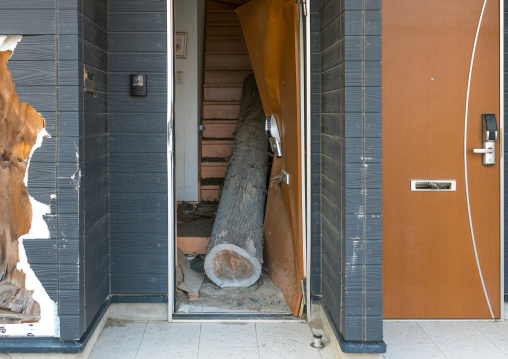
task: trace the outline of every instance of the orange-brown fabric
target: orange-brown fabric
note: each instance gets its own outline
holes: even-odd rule
[[[294,315],[298,315],[302,296],[300,281],[304,276],[303,271],[301,199],[301,169],[299,79],[298,48],[298,6],[294,0],[254,0],[237,9],[253,69],[266,115],[275,114],[281,137],[283,156],[279,159],[275,158],[271,171],[271,178],[280,175],[283,169],[290,175],[290,184],[280,183],[271,185],[268,192],[264,229],[265,239],[264,264],[272,281],[282,291],[287,303]]]

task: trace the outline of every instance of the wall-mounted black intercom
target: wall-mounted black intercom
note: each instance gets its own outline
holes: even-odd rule
[[[147,75],[145,74],[131,74],[130,77],[130,95],[133,96],[147,96]]]

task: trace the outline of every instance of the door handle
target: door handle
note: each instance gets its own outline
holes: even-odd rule
[[[483,165],[489,166],[493,166],[495,163],[495,144],[497,140],[497,123],[496,119],[495,114],[482,114],[482,136],[483,148],[479,149],[473,149],[472,152],[482,154],[482,161]]]
[[[475,153],[486,154],[490,153],[494,153],[495,149],[493,148],[484,148],[482,149],[473,149],[472,152]]]

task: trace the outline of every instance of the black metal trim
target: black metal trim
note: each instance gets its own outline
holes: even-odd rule
[[[258,319],[267,320],[273,319],[274,320],[300,320],[294,316],[281,313],[280,314],[274,313],[175,313],[173,315],[173,319],[198,320],[236,320],[240,321],[245,320],[254,320]]]
[[[168,303],[168,296],[164,294],[156,295],[124,295],[118,294],[116,295],[110,295],[111,303],[116,303],[114,304],[121,303]]]
[[[347,341],[342,335],[328,308],[324,302],[325,301],[321,301],[321,306],[329,321],[333,331],[337,339],[342,351],[345,353],[386,353],[386,344],[382,341]]]

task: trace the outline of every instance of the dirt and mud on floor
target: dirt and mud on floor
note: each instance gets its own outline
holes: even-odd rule
[[[218,206],[218,202],[203,202],[197,203],[181,202],[177,208],[177,231],[178,237],[210,237],[212,230]]]
[[[206,277],[199,291],[198,299],[189,301],[187,293],[177,289],[177,313],[242,313],[291,314],[282,294],[278,288],[273,284],[264,271],[259,280],[254,284],[246,288],[220,288]],[[210,237],[212,231],[218,204],[217,202],[207,202],[197,203],[181,202],[177,208],[177,230],[179,240],[192,237],[198,238],[205,237]],[[188,259],[193,270],[204,275],[205,271],[203,266],[206,255],[197,253],[186,253]]]
[[[184,292],[177,290],[177,313],[257,313],[280,314],[292,314],[287,306],[283,296],[279,289],[275,287],[266,274],[265,272],[256,283],[249,287],[245,288],[220,288],[207,278],[205,280],[199,291],[199,298],[194,301],[190,301]],[[205,255],[199,255],[190,260],[192,269],[200,273],[205,273],[203,266]]]

